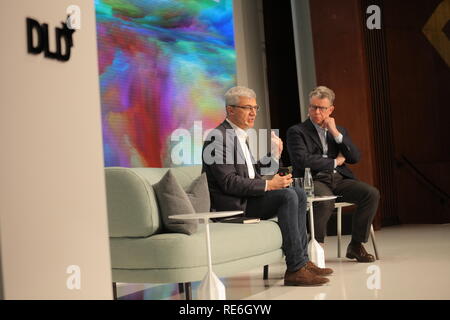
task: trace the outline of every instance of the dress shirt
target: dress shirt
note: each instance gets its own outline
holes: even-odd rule
[[[249,148],[246,142],[248,137],[248,136],[247,132],[243,129],[234,124],[234,123],[227,118],[226,117],[226,121],[231,125],[235,132],[239,142],[244,154],[248,171],[250,180],[255,178],[255,170],[252,161],[252,157],[251,157]],[[266,179],[265,191],[267,191],[268,186],[268,182]]]
[[[328,158],[328,149],[327,138],[326,138],[328,130],[327,128],[323,128],[315,123],[311,118],[311,121],[315,127],[318,133],[323,149],[323,155],[321,155],[325,158]],[[337,144],[341,144],[343,140],[343,136],[341,133],[336,137],[334,137],[334,141],[335,140]],[[337,164],[336,159],[334,159],[334,168],[336,168]]]
[[[249,176],[250,180],[255,178],[255,171],[253,166],[252,159],[250,153],[250,151],[246,142],[248,135],[246,131],[236,125],[228,119],[226,119],[230,125],[231,125],[235,132],[239,142],[240,146],[243,151],[248,171]]]

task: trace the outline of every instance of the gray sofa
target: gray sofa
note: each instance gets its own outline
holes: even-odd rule
[[[156,198],[152,185],[156,184],[167,172],[168,168],[135,168],[109,167],[105,169],[112,272],[114,287],[116,282],[135,283],[172,283],[187,284],[179,288],[190,290],[190,282],[202,280],[207,270],[206,244],[204,230],[204,225],[200,224],[197,232],[192,235],[173,233],[164,233]],[[228,276],[240,272],[280,261],[283,257],[281,232],[276,221],[269,220],[254,224],[210,223],[213,270],[220,277]],[[201,173],[201,166],[171,168],[172,172],[182,187],[186,189]],[[190,299],[190,292],[187,292],[186,298]]]

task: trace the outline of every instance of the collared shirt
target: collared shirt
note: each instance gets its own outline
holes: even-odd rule
[[[326,137],[328,129],[324,128],[323,128],[315,123],[315,122],[311,120],[317,131],[323,148],[323,155],[321,155],[325,158],[328,158],[328,146]],[[335,137],[334,138],[337,144],[341,144],[343,140],[343,136],[340,132],[339,136]],[[336,168],[337,164],[336,159],[334,159],[334,168]]]
[[[246,131],[236,125],[227,118],[226,121],[231,125],[235,132],[240,144],[241,148],[242,149],[244,154],[247,167],[250,180],[255,178],[255,172],[251,158],[250,152],[246,142],[248,135]]]

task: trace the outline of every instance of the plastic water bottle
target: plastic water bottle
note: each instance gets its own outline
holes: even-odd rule
[[[314,187],[312,175],[310,169],[311,168],[305,168],[304,181],[303,187],[307,197],[314,197]]]

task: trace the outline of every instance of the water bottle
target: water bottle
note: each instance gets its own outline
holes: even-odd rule
[[[314,187],[312,175],[310,169],[311,168],[305,168],[304,180],[303,187],[307,197],[314,197]]]

